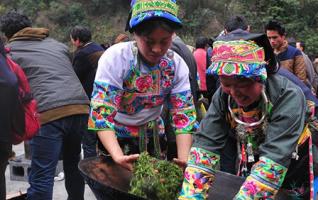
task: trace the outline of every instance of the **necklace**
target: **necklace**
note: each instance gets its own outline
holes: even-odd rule
[[[230,104],[231,102],[231,97],[232,96],[228,95],[228,109],[232,118],[233,118],[235,122],[246,127],[251,127],[260,125],[264,120],[268,111],[269,107],[269,101],[266,95],[265,90],[263,87],[262,93],[261,93],[264,100],[265,106],[263,106],[262,115],[261,119],[259,121],[250,123],[244,122],[239,119],[233,112]]]
[[[243,176],[247,176],[248,172],[247,163],[255,162],[255,158],[254,153],[257,146],[255,139],[256,137],[261,138],[264,136],[264,131],[267,125],[267,117],[271,110],[271,104],[267,97],[264,87],[261,94],[262,98],[262,103],[263,103],[262,107],[261,116],[259,120],[254,122],[245,122],[240,119],[233,111],[231,107],[231,95],[228,96],[228,109],[232,118],[237,124],[235,130],[236,130],[237,142],[238,156],[240,161],[238,175],[242,174]],[[251,128],[255,128],[251,134],[250,131],[246,130]]]

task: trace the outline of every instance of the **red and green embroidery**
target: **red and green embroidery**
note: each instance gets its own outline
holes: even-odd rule
[[[192,147],[190,153],[188,161],[188,166],[185,171],[184,180],[181,193],[180,194],[179,200],[187,199],[191,199],[195,200],[200,199],[207,199],[208,194],[208,190],[214,181],[215,175],[215,169],[218,164],[220,159],[219,155],[200,148]]]
[[[248,176],[244,183],[241,187],[239,192],[234,199],[244,200],[242,199],[261,199],[259,198],[268,199],[274,199],[275,195],[281,186],[284,180],[285,176],[287,172],[287,168],[265,157],[260,157],[260,159],[252,168],[250,176]]]

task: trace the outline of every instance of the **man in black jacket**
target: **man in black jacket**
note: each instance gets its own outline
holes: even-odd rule
[[[103,54],[104,50],[100,45],[96,43],[91,41],[92,35],[91,37],[91,32],[88,28],[81,26],[75,26],[71,31],[70,36],[72,44],[76,47],[76,49],[72,63],[73,63],[73,67],[88,97],[90,98],[93,89],[93,85],[98,64],[98,61],[101,55]],[[83,143],[84,158],[93,157],[97,156],[96,149],[97,137],[95,131],[88,131],[83,136],[82,144]]]
[[[89,98],[90,98],[92,92],[94,79],[95,78],[96,70],[98,65],[98,61],[101,55],[103,54],[104,50],[100,45],[96,43],[91,41],[92,35],[91,37],[91,32],[88,28],[81,26],[75,26],[71,31],[70,36],[72,44],[76,47],[76,51],[75,51],[72,63],[77,76],[81,82],[86,93]]]

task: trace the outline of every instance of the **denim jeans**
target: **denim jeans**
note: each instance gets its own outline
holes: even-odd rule
[[[84,181],[78,169],[78,163],[80,159],[82,134],[86,131],[87,115],[73,115],[66,117],[42,125],[38,134],[30,141],[32,161],[31,162],[31,168],[29,176],[29,182],[30,186],[27,192],[27,200],[48,200],[52,199],[55,170],[61,153],[63,160],[63,165],[65,176],[65,187],[68,194],[68,200],[84,200]]]

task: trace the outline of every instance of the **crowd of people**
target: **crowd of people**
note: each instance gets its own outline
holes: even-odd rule
[[[208,193],[214,182],[216,169],[246,178],[234,199],[274,199],[279,190],[284,190],[291,198],[314,199],[317,194],[318,156],[318,124],[316,120],[318,103],[317,95],[318,75],[313,63],[304,52],[305,46],[303,42],[289,43],[284,25],[274,20],[269,21],[264,27],[264,33],[253,33],[251,25],[241,16],[230,17],[224,25],[224,30],[215,38],[199,36],[192,52],[176,33],[183,25],[178,17],[178,6],[175,0],[161,1],[157,5],[152,1],[132,0],[126,29],[132,34],[119,34],[112,45],[101,45],[92,41],[92,32],[86,27],[79,25],[70,30],[70,41],[76,49],[72,57],[67,46],[49,37],[49,29],[32,27],[31,20],[24,14],[12,10],[0,17],[0,29],[6,38],[6,44],[0,40],[0,91],[2,98],[0,105],[1,132],[0,199],[5,199],[5,181],[4,174],[11,149],[11,134],[13,129],[18,130],[17,119],[21,119],[17,77],[9,69],[6,60],[7,55],[22,68],[29,81],[32,93],[38,104],[41,126],[39,132],[30,140],[31,152],[31,165],[27,200],[52,200],[55,170],[59,159],[63,159],[66,192],[69,200],[84,200],[84,179],[78,168],[82,148],[85,158],[100,156],[110,156],[118,165],[131,171],[141,151],[148,151],[152,156],[174,162],[184,169],[184,179],[178,199],[208,199]],[[101,192],[101,187],[86,180],[97,199],[115,199],[111,192]]]

